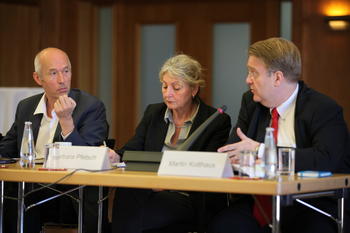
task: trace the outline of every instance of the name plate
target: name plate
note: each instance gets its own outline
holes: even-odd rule
[[[226,177],[233,177],[233,172],[232,167],[229,161],[227,153],[207,152],[178,151],[164,151],[158,172],[158,175],[163,176],[186,176],[209,177],[213,177],[217,178]]]
[[[60,169],[84,169],[95,170],[110,169],[111,167],[108,155],[108,147],[80,146],[64,146],[57,148],[50,148],[49,155],[45,164],[45,168],[55,169],[59,168]]]

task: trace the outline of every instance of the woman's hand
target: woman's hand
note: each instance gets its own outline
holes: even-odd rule
[[[121,158],[119,154],[118,154],[113,150],[109,148],[108,149],[108,156],[111,164],[112,163],[118,163],[120,162],[120,158]]]

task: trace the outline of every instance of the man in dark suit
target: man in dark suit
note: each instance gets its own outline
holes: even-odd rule
[[[308,87],[304,82],[300,81],[301,67],[301,58],[298,48],[290,41],[280,38],[271,38],[266,40],[257,42],[250,46],[247,61],[248,74],[246,81],[250,90],[243,95],[241,107],[236,127],[231,133],[228,145],[220,148],[218,152],[227,152],[233,159],[243,150],[256,150],[260,156],[264,149],[263,142],[266,128],[271,124],[271,110],[276,108],[279,116],[278,121],[277,146],[292,146],[296,148],[295,159],[295,168],[296,172],[303,170],[332,171],[337,173],[349,171],[348,131],[343,116],[342,108],[330,98]],[[336,232],[336,224],[331,219],[295,202],[294,205],[282,208],[282,232]],[[261,230],[252,216],[252,202],[248,197],[243,197],[224,211],[213,220],[210,232],[220,233],[225,232],[257,232]],[[308,202],[324,210],[336,215],[336,202],[328,197],[308,200]]]
[[[44,88],[44,93],[27,98],[23,100],[18,104],[14,123],[3,139],[0,143],[0,155],[10,157],[19,157],[19,154],[25,121],[31,121],[37,158],[43,158],[44,154],[44,145],[51,142],[62,141],[70,142],[74,145],[93,146],[101,146],[108,135],[108,126],[104,104],[96,98],[78,89],[71,89],[71,63],[66,53],[60,49],[54,48],[46,48],[37,54],[34,61],[35,70],[33,77],[36,83]],[[44,207],[51,208],[55,208],[52,203],[47,203],[28,211],[26,214],[29,218],[25,218],[25,230],[35,233],[41,231],[41,225],[47,216],[53,212],[57,212],[57,210],[46,212]],[[96,233],[97,212],[97,190],[88,189],[87,192],[89,197],[84,204],[86,209],[85,214],[86,217],[94,216],[96,218],[89,218],[85,223],[85,230],[91,230]],[[30,195],[34,201],[41,197],[47,196],[44,190]],[[10,216],[7,212],[5,218]],[[90,195],[95,192],[96,195]],[[51,221],[56,219],[47,219]],[[16,224],[7,224],[14,226]]]

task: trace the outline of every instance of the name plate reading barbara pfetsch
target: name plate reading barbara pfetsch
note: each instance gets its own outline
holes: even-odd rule
[[[224,177],[233,177],[233,172],[232,167],[229,161],[227,153],[207,152],[181,151],[164,151],[158,172],[158,175],[163,176],[186,176],[209,177],[213,177],[217,178]]]
[[[110,162],[108,156],[108,147],[80,146],[62,146],[62,147],[50,149],[48,158],[45,164],[45,168],[55,169],[59,168],[68,169],[83,169],[96,170],[107,169],[111,168]]]

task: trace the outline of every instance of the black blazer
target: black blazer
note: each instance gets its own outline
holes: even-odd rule
[[[61,136],[61,126],[58,124],[53,141],[64,141],[72,142],[73,145],[92,146],[97,146],[102,145],[103,141],[108,137],[108,124],[106,120],[106,113],[104,104],[95,97],[90,95],[87,93],[77,89],[71,89],[68,95],[76,101],[76,106],[73,112],[73,119],[75,127],[72,133],[64,140]],[[42,114],[33,115],[34,112],[43,94],[35,95],[20,101],[17,107],[14,123],[10,129],[1,141],[0,144],[0,155],[8,157],[18,157],[20,149],[23,132],[24,124],[25,121],[31,121],[34,139],[36,141],[38,134],[42,117]]]
[[[118,151],[121,155],[126,150],[153,151],[161,151],[163,147],[168,128],[168,124],[164,120],[164,116],[167,106],[163,103],[156,104],[152,104],[147,106],[142,119],[136,129],[135,135],[130,139],[122,149]],[[206,129],[198,139],[194,142],[190,148],[191,151],[215,151],[226,142],[231,126],[230,117],[226,114],[220,114]],[[209,117],[217,110],[209,106],[202,102],[200,102],[200,106],[197,115],[194,120],[189,135],[196,129]]]
[[[349,136],[346,124],[344,120],[342,108],[334,101],[330,98],[308,87],[301,81],[299,81],[299,90],[296,101],[295,116],[295,123],[294,123],[296,143],[296,163],[295,167],[296,171],[307,170],[325,170],[335,172],[349,172],[350,163],[349,160]],[[265,128],[269,125],[270,119],[269,109],[263,106],[259,103],[254,102],[252,93],[249,91],[243,95],[240,111],[236,128],[240,127],[247,136],[257,141],[262,142],[264,141]],[[228,143],[240,141],[235,129],[231,133]]]

